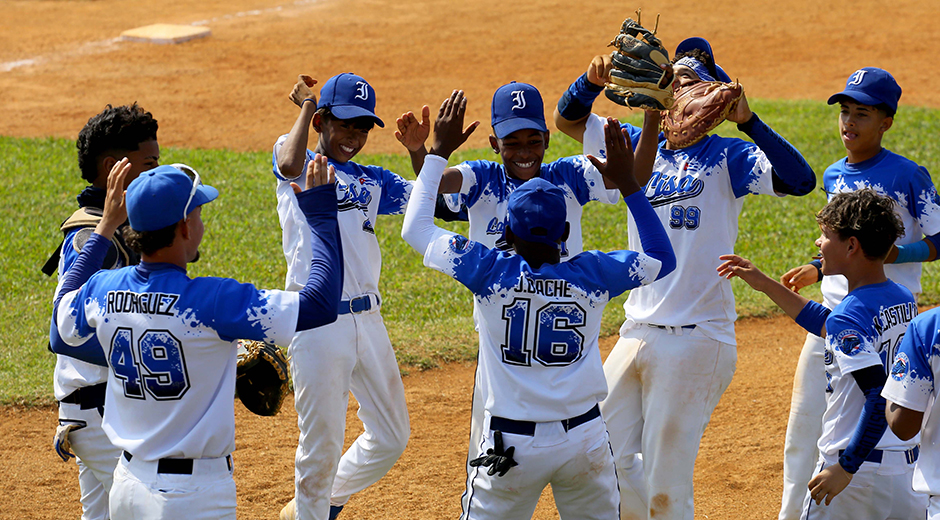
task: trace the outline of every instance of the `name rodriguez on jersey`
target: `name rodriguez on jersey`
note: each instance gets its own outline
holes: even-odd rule
[[[175,316],[174,306],[181,297],[177,294],[153,293],[137,293],[130,291],[108,291],[106,300],[107,304],[106,309],[106,314],[121,313],[133,313],[169,316]]]

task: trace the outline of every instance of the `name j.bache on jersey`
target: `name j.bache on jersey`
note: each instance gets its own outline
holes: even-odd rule
[[[170,316],[175,316],[174,307],[180,296],[176,294],[154,293],[136,293],[129,291],[108,291],[107,296],[107,313],[134,313]]]
[[[570,285],[566,280],[560,279],[532,279],[522,276],[515,288],[515,291],[522,293],[538,294],[548,297],[563,297],[570,298],[572,297]]]

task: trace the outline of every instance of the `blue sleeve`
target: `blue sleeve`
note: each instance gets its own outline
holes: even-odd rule
[[[399,175],[387,170],[378,167],[372,169],[373,174],[378,172],[381,177],[382,190],[378,210],[378,214],[384,215],[403,214],[407,206],[412,187],[412,182],[405,179]]]
[[[795,322],[810,333],[817,336],[821,336],[822,329],[832,311],[816,301],[809,300],[794,320]]]
[[[865,402],[859,421],[850,441],[839,460],[840,465],[850,474],[854,474],[875,447],[882,437],[887,428],[887,423],[885,414],[886,400],[881,395],[886,379],[883,366],[874,366],[851,373],[865,396]]]
[[[91,364],[107,367],[108,365],[102,348],[98,340],[97,335],[93,335],[86,341],[82,345],[75,347],[68,345],[64,342],[59,334],[57,325],[54,316],[50,328],[50,348],[56,354],[69,356]]]
[[[299,311],[296,331],[306,330],[335,322],[343,285],[344,270],[343,266],[342,245],[337,219],[337,203],[334,184],[329,184],[302,192],[297,195],[298,204],[306,217],[311,229],[313,256],[307,284],[299,291]]]
[[[111,241],[94,232],[82,249],[82,253],[77,257],[65,276],[61,289],[55,298],[53,319],[55,319],[56,308],[63,295],[73,291],[82,286],[95,272],[99,271],[110,246]]]
[[[512,256],[501,256],[498,251],[490,249],[459,234],[454,234],[448,238],[448,257],[445,262],[431,262],[428,266],[449,274],[475,294],[484,296],[490,292],[494,286],[513,286],[516,282],[494,281],[489,278],[488,273],[494,273],[498,277],[506,271],[505,269],[497,269],[493,267],[499,258],[507,260]],[[453,271],[446,270],[439,267],[449,266]]]
[[[576,121],[585,117],[591,113],[591,108],[595,99],[603,91],[603,87],[595,85],[588,81],[586,72],[573,82],[569,87],[562,95],[557,105],[559,113],[564,119],[571,121]]]
[[[773,180],[774,190],[780,193],[801,196],[809,193],[816,187],[816,177],[812,169],[800,152],[787,141],[759,119],[757,115],[753,114],[752,118],[745,123],[738,125],[738,129],[750,137],[759,148],[764,152],[773,168]]]
[[[675,270],[676,266],[676,257],[672,246],[660,220],[652,208],[644,192],[642,190],[632,194],[623,200],[628,206],[635,223],[644,253],[660,261],[662,266],[656,278],[658,280]]]

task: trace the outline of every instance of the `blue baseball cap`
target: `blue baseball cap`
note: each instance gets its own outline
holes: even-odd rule
[[[509,198],[508,207],[508,226],[514,235],[527,241],[541,243],[557,247],[564,234],[567,214],[567,208],[563,191],[555,185],[541,178],[536,177],[525,182],[513,191]]]
[[[708,41],[700,37],[691,37],[680,42],[675,51],[676,56],[682,53],[694,50],[699,50],[705,52],[710,58],[703,64],[715,80],[727,83],[731,82],[731,78],[728,75],[715,61],[714,53]]]
[[[492,112],[491,123],[497,138],[501,139],[518,130],[527,129],[535,129],[543,132],[547,131],[544,115],[544,107],[542,98],[538,90],[530,84],[513,82],[499,88],[494,94],[491,108]]]
[[[338,119],[351,119],[359,117],[367,117],[371,119],[380,127],[384,128],[384,123],[375,113],[375,90],[362,77],[352,73],[342,73],[330,78],[323,86],[320,91],[320,97],[317,105],[317,109],[329,108],[332,114]]]
[[[839,102],[844,96],[860,104],[873,106],[884,105],[888,107],[889,116],[893,116],[897,112],[898,101],[902,94],[902,90],[891,74],[882,69],[873,67],[865,67],[856,71],[847,79],[845,88],[842,92],[832,95],[828,100],[829,106]]]
[[[217,198],[218,190],[211,186],[203,185],[195,170],[183,164],[161,166],[144,172],[128,186],[126,194],[126,205],[130,227],[136,231],[153,231],[165,228],[184,219],[193,209]],[[193,177],[187,174],[185,170],[192,172]]]

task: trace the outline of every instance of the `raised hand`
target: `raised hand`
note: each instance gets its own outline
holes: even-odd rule
[[[730,279],[736,276],[743,280],[754,289],[762,292],[767,289],[767,282],[773,283],[775,282],[757,268],[751,261],[737,255],[729,254],[731,255],[722,255],[718,258],[724,261],[717,269],[718,275],[726,279]]]
[[[604,86],[608,80],[610,71],[612,67],[612,62],[609,54],[605,54],[595,56],[592,61],[587,70],[587,78],[590,83],[599,86]]]
[[[430,153],[446,159],[467,140],[480,123],[476,121],[464,128],[464,120],[467,103],[463,90],[454,90],[451,96],[442,102],[434,127],[434,138]]]
[[[814,265],[807,264],[791,269],[781,276],[780,281],[785,287],[797,293],[803,288],[816,283],[819,279],[818,270]]]
[[[306,178],[305,186],[304,190],[308,190],[322,185],[335,183],[335,168],[331,165],[329,165],[327,156],[316,153],[314,159],[309,161],[307,165]],[[299,193],[302,191],[299,185],[292,182],[291,186],[295,194]]]
[[[95,232],[110,239],[117,228],[127,220],[127,212],[125,200],[125,184],[132,165],[126,156],[114,165],[108,175],[106,196],[101,220],[96,227]]]
[[[311,99],[314,107],[317,105],[317,99],[311,88],[317,84],[317,80],[308,75],[300,74],[298,78],[297,82],[294,86],[289,97],[294,104],[302,108],[304,99]]]
[[[422,109],[422,118],[420,123],[412,111],[403,114],[397,120],[398,129],[395,133],[395,137],[411,152],[417,151],[423,147],[430,134],[431,126],[429,117],[430,115],[430,109],[426,104]]]
[[[604,127],[607,158],[606,162],[592,155],[587,156],[592,163],[602,174],[606,178],[619,188],[625,197],[639,190],[639,186],[633,174],[634,164],[634,156],[631,143],[627,137],[626,131],[622,129],[619,122],[616,118],[608,117]]]

